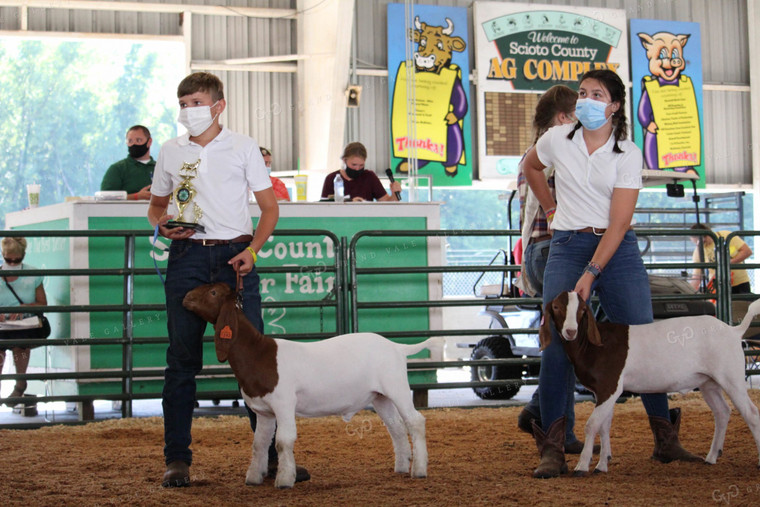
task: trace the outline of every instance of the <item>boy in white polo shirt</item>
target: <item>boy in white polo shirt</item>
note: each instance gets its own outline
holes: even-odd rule
[[[244,276],[243,311],[256,328],[263,332],[259,278],[255,270],[256,255],[275,228],[279,215],[278,205],[257,142],[249,137],[231,132],[220,124],[220,115],[226,107],[222,82],[212,74],[200,72],[191,74],[179,84],[177,92],[180,108],[179,120],[189,132],[165,143],[158,157],[152,185],[148,217],[152,226],[157,226],[161,235],[171,240],[165,286],[169,341],[163,398],[165,441],[164,451],[167,468],[162,484],[166,487],[189,486],[189,469],[192,459],[190,432],[196,392],[195,375],[203,368],[202,341],[207,322],[181,306],[185,293],[205,283],[225,282],[235,289],[237,272]],[[175,216],[167,213],[171,195],[178,189],[175,201],[185,202],[182,222],[196,221],[202,228],[166,226]],[[248,206],[248,187],[254,192],[261,215],[254,233]],[[249,411],[252,425],[255,429],[255,415]]]

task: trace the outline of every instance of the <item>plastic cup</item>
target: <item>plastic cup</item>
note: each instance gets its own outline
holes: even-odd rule
[[[296,201],[307,201],[307,184],[308,176],[299,174],[294,177],[296,189]]]
[[[35,208],[39,206],[40,188],[40,184],[27,184],[28,203],[30,208]]]

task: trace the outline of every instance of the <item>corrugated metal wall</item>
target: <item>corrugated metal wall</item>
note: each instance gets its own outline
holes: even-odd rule
[[[226,96],[229,106],[225,122],[232,130],[250,135],[273,152],[273,170],[291,170],[296,168],[298,139],[297,131],[295,73],[232,71],[214,71],[225,83]],[[191,60],[219,60],[296,54],[295,20],[193,15]],[[295,0],[243,1],[233,2],[200,2],[196,3],[236,5],[250,7],[295,8]]]
[[[542,5],[565,5],[625,9],[628,18],[661,19],[700,23],[702,40],[703,78],[707,88],[704,92],[704,147],[707,182],[722,184],[751,183],[751,153],[749,91],[727,90],[710,90],[710,85],[726,84],[749,86],[748,34],[746,0],[578,0],[568,1],[548,0],[529,2],[509,2]],[[390,159],[387,77],[362,77],[358,82],[364,86],[359,111],[353,119],[350,113],[347,136],[365,143],[377,168],[387,167]],[[367,1],[357,0],[357,53],[358,67],[374,68],[387,66],[386,29],[386,11],[389,0]],[[470,30],[472,35],[472,0],[434,1],[417,1],[416,3],[469,8]],[[471,112],[476,115],[475,87],[471,86]],[[474,44],[469,44],[471,66],[475,65]],[[475,131],[472,142],[477,142]]]
[[[746,0],[549,0],[530,2],[538,5],[568,5],[625,9],[629,18],[668,19],[701,23],[703,45],[704,93],[705,154],[708,183],[751,183],[751,169],[749,92],[732,89],[710,89],[710,84],[749,85],[748,34]],[[226,122],[230,128],[250,135],[273,150],[275,169],[295,169],[297,161],[297,112],[301,106],[297,103],[295,74],[230,71],[214,71],[224,80],[229,105]],[[192,15],[192,61],[296,54],[296,20]],[[75,10],[30,8],[28,12],[28,30],[35,31],[164,35],[182,35],[181,15],[143,12],[102,12]],[[388,94],[386,77],[359,76],[355,79],[363,88],[360,108],[349,110],[346,140],[359,140],[365,143],[371,155],[371,167],[379,170],[389,166]],[[386,37],[386,12],[388,0],[356,0],[356,53],[358,69],[385,69],[387,64]],[[297,0],[256,0],[202,1],[174,0],[166,3],[282,8],[296,8]],[[0,30],[19,30],[21,26],[18,8],[1,7],[0,12]],[[420,0],[416,3],[470,8],[471,19],[472,0]],[[473,44],[469,44],[470,58],[474,66]],[[472,114],[476,115],[473,86]]]

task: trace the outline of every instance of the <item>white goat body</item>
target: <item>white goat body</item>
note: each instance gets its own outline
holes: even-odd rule
[[[296,475],[293,448],[296,437],[296,416],[309,417],[341,415],[346,422],[356,413],[371,404],[387,427],[392,439],[395,453],[395,472],[404,473],[411,471],[412,477],[421,478],[427,475],[427,455],[424,418],[413,406],[407,375],[406,357],[424,349],[442,346],[442,338],[433,338],[418,344],[410,345],[396,344],[375,333],[359,333],[343,335],[317,342],[303,343],[265,337],[258,332],[235,306],[235,296],[227,284],[212,284],[199,287],[188,293],[183,303],[188,308],[215,325],[215,342],[218,359],[223,361],[228,359],[238,381],[246,404],[257,414],[257,429],[254,436],[252,461],[246,475],[246,484],[261,484],[268,469],[268,447],[274,435],[279,458],[275,486],[281,488],[293,487]],[[411,435],[414,454],[408,441]]]
[[[639,393],[688,392],[698,387],[714,415],[715,429],[712,444],[705,461],[713,465],[722,452],[730,409],[721,392],[725,391],[750,428],[760,456],[760,412],[748,396],[745,381],[745,358],[740,340],[756,314],[760,313],[760,300],[753,302],[742,322],[736,326],[730,326],[711,316],[679,317],[641,325],[597,324],[585,302],[574,292],[564,292],[547,305],[545,320],[540,333],[543,348],[551,338],[549,320],[553,321],[563,340],[563,345],[580,381],[596,395],[596,406],[585,426],[585,446],[575,470],[580,474],[588,473],[595,436],[600,433],[601,449],[596,471],[606,472],[611,455],[609,436],[615,402],[624,390]]]

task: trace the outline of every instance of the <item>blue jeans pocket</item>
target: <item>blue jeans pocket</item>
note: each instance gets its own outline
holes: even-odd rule
[[[169,261],[175,261],[181,259],[188,253],[192,245],[189,241],[172,241],[170,245],[169,252]]]
[[[551,246],[563,246],[567,245],[571,242],[575,235],[572,231],[556,231],[553,236],[551,242]]]

